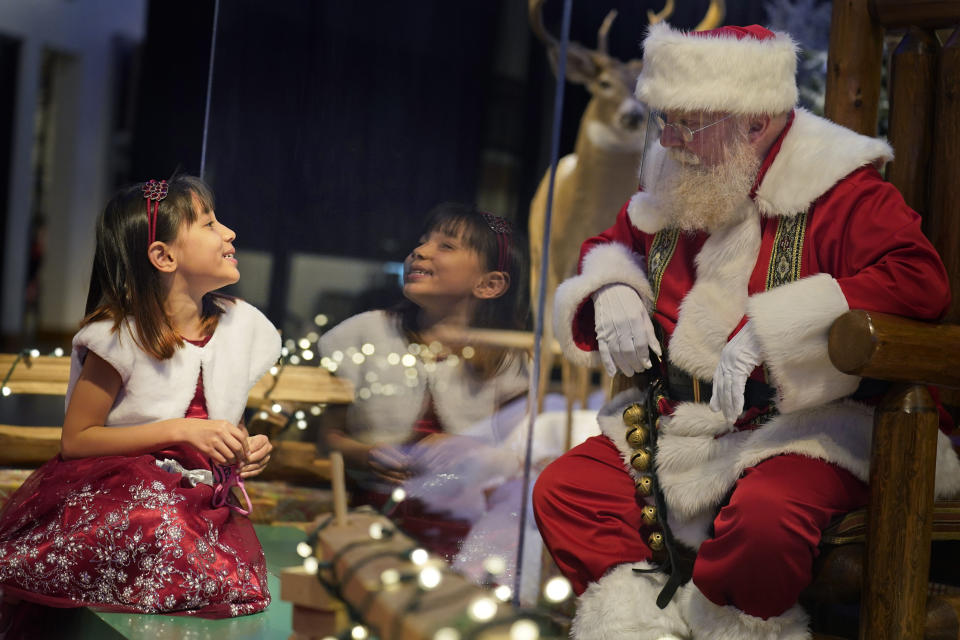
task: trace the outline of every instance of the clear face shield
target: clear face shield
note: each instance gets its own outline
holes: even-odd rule
[[[640,179],[643,189],[655,197],[667,214],[679,227],[689,230],[713,228],[725,221],[726,209],[732,208],[750,194],[758,167],[757,159],[747,141],[744,119],[728,112],[690,112],[650,109]]]

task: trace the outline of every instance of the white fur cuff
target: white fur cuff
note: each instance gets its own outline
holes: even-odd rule
[[[649,310],[653,305],[653,293],[647,280],[643,259],[624,245],[614,242],[594,247],[584,256],[579,274],[563,282],[556,290],[554,306],[554,331],[566,357],[575,364],[582,366],[599,366],[599,353],[580,349],[574,341],[573,326],[578,311],[585,300],[605,285],[618,283],[628,285],[638,292]]]
[[[748,314],[752,320],[767,364],[779,393],[778,409],[784,413],[810,408],[847,396],[855,391],[860,381],[859,377],[843,374],[832,365],[828,353],[828,331],[833,321],[849,309],[845,296],[834,278],[827,274],[817,274],[753,296],[748,300]]]
[[[693,638],[708,638],[712,640],[809,640],[811,635],[808,629],[808,615],[796,604],[781,615],[765,619],[749,615],[732,606],[719,606],[707,599],[693,583],[689,583],[680,594],[679,603],[683,616],[691,628]]]
[[[662,610],[657,607],[656,600],[668,576],[660,572],[641,574],[633,573],[633,567],[649,569],[650,565],[645,562],[617,565],[598,581],[591,584],[578,600],[577,612],[572,624],[571,637],[576,640],[658,640],[666,636],[690,637],[690,631],[680,614],[678,603],[681,594],[689,585],[680,588],[676,597]]]

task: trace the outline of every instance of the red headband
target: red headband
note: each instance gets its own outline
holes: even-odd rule
[[[511,224],[504,218],[485,212],[480,214],[491,230],[496,235],[498,244],[498,258],[497,271],[508,271],[509,261],[510,236],[512,232]]]
[[[156,225],[159,206],[159,201],[164,199],[168,193],[168,185],[166,180],[157,181],[152,179],[141,186],[143,195],[146,200],[148,220],[148,246],[156,240]]]

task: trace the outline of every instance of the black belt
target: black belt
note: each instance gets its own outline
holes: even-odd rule
[[[664,359],[663,364],[666,369],[667,376],[668,395],[673,401],[688,402],[696,401],[694,390],[694,380],[688,373],[669,363]],[[746,384],[744,410],[756,407],[764,407],[772,405],[776,397],[775,388],[767,384],[749,378]],[[710,401],[712,394],[712,383],[707,381],[699,380],[699,401],[705,403]]]

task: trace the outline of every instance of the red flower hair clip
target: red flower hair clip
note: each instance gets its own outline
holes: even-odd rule
[[[509,222],[503,218],[483,211],[480,215],[497,238],[498,246],[498,260],[497,271],[507,271],[509,266],[509,259],[510,237],[512,234],[512,228]]]
[[[147,201],[148,229],[148,246],[154,242],[156,238],[156,224],[159,205],[159,201],[167,197],[169,187],[166,180],[157,181],[152,179],[142,185],[143,196]]]

